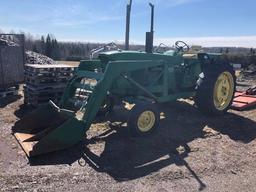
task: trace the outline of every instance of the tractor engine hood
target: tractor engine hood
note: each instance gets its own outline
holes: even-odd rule
[[[110,61],[118,61],[135,60],[169,60],[167,59],[171,57],[171,55],[167,55],[156,53],[154,53],[152,54],[140,51],[125,51],[119,50],[121,51],[112,51],[106,52],[99,54],[99,59],[100,59],[102,63],[106,64]]]

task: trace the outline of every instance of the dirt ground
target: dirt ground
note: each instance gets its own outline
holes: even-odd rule
[[[98,119],[87,133],[87,139],[70,149],[41,156],[28,160],[21,148],[11,134],[11,129],[15,122],[31,110],[23,105],[23,98],[19,96],[13,96],[0,101],[0,191],[102,191],[143,191],[147,192],[154,191],[164,192],[169,191],[177,192],[184,191],[256,191],[256,109],[241,112],[230,110],[226,115],[218,117],[208,117],[198,111],[191,101],[181,100],[176,103],[158,105],[162,113],[159,131],[149,136],[141,138],[130,137],[125,122],[129,112],[120,106],[115,107],[109,118],[103,119]],[[245,87],[244,81],[240,86]]]

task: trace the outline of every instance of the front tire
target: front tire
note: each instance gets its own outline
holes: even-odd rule
[[[127,124],[133,136],[142,136],[147,135],[153,132],[159,127],[160,115],[160,114],[156,105],[157,104],[149,103],[139,103],[134,106],[130,112],[130,115]]]

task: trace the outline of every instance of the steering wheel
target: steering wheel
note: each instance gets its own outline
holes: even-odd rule
[[[189,47],[185,42],[181,41],[176,41],[175,43],[175,47],[178,51],[179,52],[187,52],[191,49]]]

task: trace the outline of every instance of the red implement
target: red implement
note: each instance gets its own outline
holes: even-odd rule
[[[237,91],[235,94],[235,95],[231,108],[234,109],[238,110],[242,110],[254,107],[256,106],[256,95],[250,95],[246,93],[248,92],[243,92]]]

